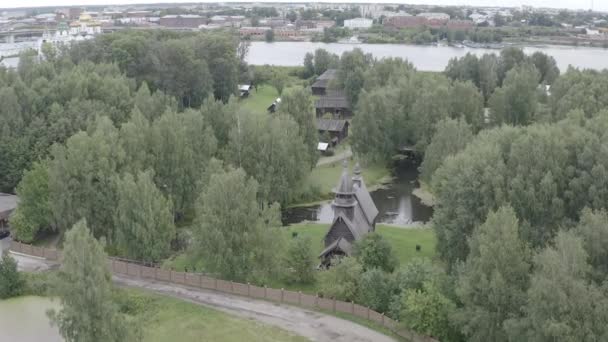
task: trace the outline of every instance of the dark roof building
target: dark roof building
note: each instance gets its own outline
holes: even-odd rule
[[[348,136],[349,123],[345,120],[323,119],[321,118],[317,120],[317,128],[320,134],[323,134],[328,131],[332,144],[335,145]]]
[[[328,86],[331,81],[337,77],[337,69],[327,69],[323,74],[318,77],[311,87],[313,95],[326,95]]]
[[[18,205],[18,196],[2,193],[0,193],[0,228],[3,228],[8,221],[9,216]]]
[[[319,256],[322,260],[322,264],[326,266],[331,262],[331,258],[337,256],[348,256],[352,254],[353,244],[364,237],[368,233],[375,231],[376,219],[379,213],[366,187],[361,174],[361,170],[358,162],[354,169],[352,179],[349,174],[348,169],[347,162],[345,161],[344,169],[338,185],[334,190],[336,196],[332,204],[334,212],[334,218],[331,226],[324,239],[325,248]]]
[[[317,117],[322,117],[326,113],[331,113],[335,119],[343,119],[350,118],[352,114],[349,101],[343,91],[339,90],[327,90],[327,94],[318,98],[315,102],[315,106]]]

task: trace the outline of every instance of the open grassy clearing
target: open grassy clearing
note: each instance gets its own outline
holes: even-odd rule
[[[241,108],[249,110],[252,112],[261,113],[266,113],[268,108],[273,102],[279,96],[277,90],[273,87],[269,85],[260,85],[257,90],[253,89],[248,97],[244,99],[240,100]]]
[[[119,296],[122,305],[124,303],[134,318],[142,322],[143,340],[150,342],[170,341],[175,342],[196,342],[203,341],[236,342],[246,341],[253,342],[258,341],[262,342],[271,341],[303,342],[308,340],[303,337],[294,335],[284,330],[255,321],[231,316],[216,310],[184,301],[154,294],[139,290],[128,289],[121,289]]]

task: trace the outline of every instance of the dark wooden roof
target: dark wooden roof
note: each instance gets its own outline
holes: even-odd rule
[[[315,88],[327,88],[329,82],[337,77],[337,70],[335,69],[327,69],[323,74],[319,76],[313,84],[312,87]]]
[[[317,129],[321,131],[340,132],[344,129],[345,126],[348,126],[348,122],[345,120],[323,119],[317,119]]]
[[[340,237],[328,246],[320,253],[319,257],[324,257],[328,255],[330,253],[336,251],[340,251],[348,255],[352,254],[352,244],[345,239],[341,237]]]
[[[350,108],[350,105],[343,91],[337,90],[328,91],[327,95],[322,96],[315,101],[315,108]]]
[[[0,193],[0,220],[6,220],[14,209],[17,207],[18,203],[18,196],[2,193]]]

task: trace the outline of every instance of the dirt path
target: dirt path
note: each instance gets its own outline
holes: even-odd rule
[[[321,166],[337,162],[339,162],[345,159],[352,157],[352,152],[351,148],[348,148],[348,150],[346,150],[333,156],[320,158],[316,166]]]
[[[212,307],[230,314],[276,326],[314,341],[323,342],[390,342],[395,340],[385,335],[358,324],[332,316],[296,307],[284,305],[206,290],[202,290],[143,279],[114,275],[114,280],[118,285],[143,289],[184,300],[197,304]]]

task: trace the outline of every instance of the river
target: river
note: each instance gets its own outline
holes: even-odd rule
[[[396,164],[393,173],[394,178],[392,182],[377,190],[371,192],[371,196],[379,211],[377,222],[387,224],[405,227],[419,224],[427,222],[431,217],[433,212],[432,208],[424,205],[417,197],[412,195],[413,190],[417,187],[417,178],[418,176],[417,165],[406,160]],[[283,212],[283,223],[287,225],[306,221],[330,224],[333,220],[333,211],[330,201],[319,205],[308,207],[298,207],[287,209]]]
[[[59,306],[58,302],[45,297],[29,296],[25,296],[4,300],[0,300],[0,341],[31,342],[61,342],[63,341],[56,327],[51,326],[49,319],[46,315],[46,311],[50,309],[57,309]]]
[[[462,57],[469,52],[480,56],[486,53],[499,53],[499,50],[468,48],[460,48],[445,46],[429,46],[394,44],[357,44],[302,42],[276,42],[272,43],[260,42],[252,42],[247,59],[248,64],[259,65],[298,66],[302,65],[306,53],[313,52],[320,47],[330,52],[340,55],[355,48],[360,48],[366,53],[371,53],[375,58],[390,57],[399,57],[409,60],[418,70],[427,71],[443,71],[451,58]],[[537,47],[524,47],[524,52],[530,54],[539,51],[554,57],[561,71],[565,71],[569,65],[580,68],[586,68],[599,70],[608,68],[608,49],[585,47],[561,46],[541,46]]]

